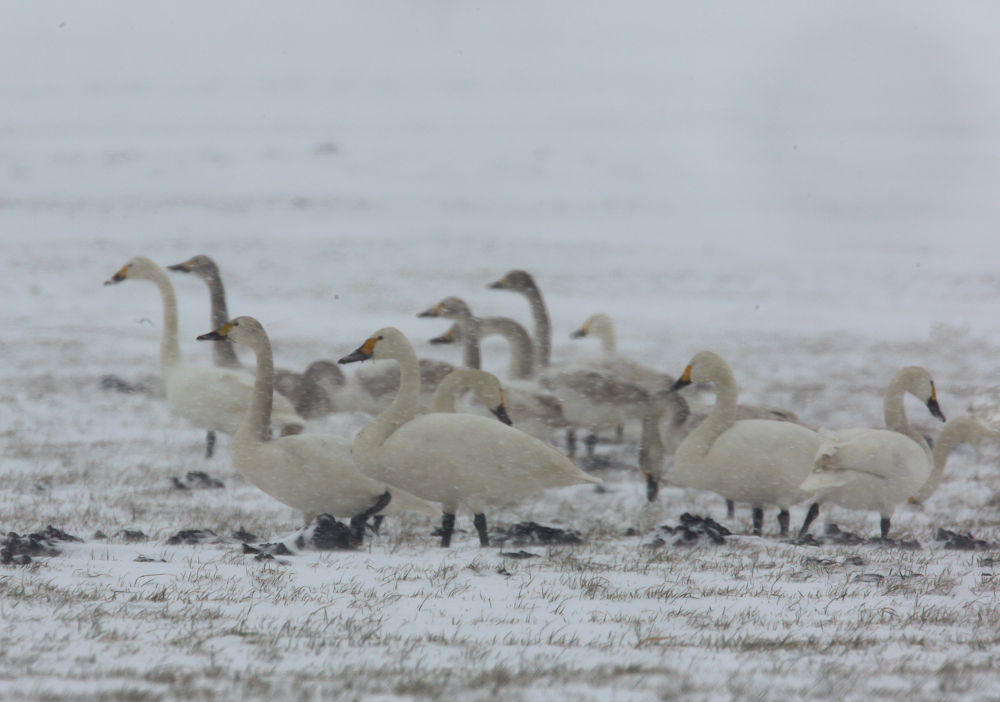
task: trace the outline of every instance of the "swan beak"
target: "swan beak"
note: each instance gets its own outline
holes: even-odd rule
[[[372,359],[375,347],[378,340],[377,338],[370,338],[360,347],[352,353],[340,359],[337,363],[344,364]]]
[[[193,265],[191,260],[189,260],[179,264],[169,265],[166,267],[170,270],[178,271],[188,273],[191,271]]]
[[[690,378],[692,368],[689,364],[682,375],[669,389],[670,392],[676,391],[688,386],[692,382]]]
[[[946,421],[943,412],[942,412],[936,399],[933,395],[926,403],[929,410],[932,416],[938,418],[942,421]]]
[[[513,426],[513,423],[506,411],[505,406],[502,404],[490,410],[500,421],[509,426]]]
[[[440,336],[429,339],[429,343],[433,345],[441,345],[454,343],[457,329],[457,325],[453,325],[450,329]]]
[[[438,304],[416,315],[419,318],[435,318],[440,316],[442,309],[442,304],[438,302]]]
[[[505,276],[499,280],[494,282],[487,285],[487,289],[506,289],[508,284]]]
[[[198,336],[196,340],[205,341],[218,341],[225,340],[232,341],[228,338],[228,334],[234,325],[230,322],[225,324],[217,330]]]
[[[574,339],[583,338],[587,336],[589,331],[586,325],[575,331],[571,334],[571,338]]]
[[[104,282],[104,286],[116,284],[121,282],[127,278],[127,273],[129,266],[126,264],[108,280]]]

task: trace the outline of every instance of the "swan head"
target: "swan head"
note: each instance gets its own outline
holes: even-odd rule
[[[900,370],[894,377],[890,387],[897,386],[913,395],[925,403],[932,416],[945,422],[945,418],[937,400],[935,386],[931,375],[926,369],[916,366],[907,366]]]
[[[386,327],[379,330],[372,335],[357,349],[352,353],[338,360],[338,363],[343,364],[368,360],[399,360],[404,355],[408,357],[416,358],[413,348],[404,334],[394,327]]]
[[[613,323],[611,319],[607,314],[601,313],[595,313],[588,318],[579,329],[571,334],[572,339],[588,337],[591,333],[598,334],[602,334],[608,331],[613,331]]]
[[[103,285],[111,285],[119,283],[127,279],[146,280],[154,280],[157,273],[161,271],[160,267],[150,259],[144,256],[136,256],[131,259],[107,281]]]
[[[732,378],[732,372],[727,362],[719,355],[711,351],[701,351],[694,356],[682,374],[670,389],[676,391],[693,383],[710,382],[715,382],[725,377]]]
[[[461,340],[461,333],[457,323],[451,326],[445,333],[437,337],[432,338],[428,340],[430,344],[435,345],[455,344]]]
[[[417,314],[417,318],[438,318],[438,317],[455,320],[468,318],[472,316],[470,308],[461,298],[450,296],[424,311]]]
[[[242,316],[234,319],[211,332],[198,336],[196,340],[205,341],[217,341],[224,340],[249,346],[255,347],[261,339],[267,339],[267,335],[263,327],[256,319],[246,316]]]
[[[219,270],[213,259],[206,255],[197,255],[181,263],[167,266],[167,269],[187,273],[192,273],[204,279],[207,279],[219,276]]]
[[[502,278],[488,285],[488,289],[498,289],[509,290],[517,292],[537,291],[537,287],[533,278],[530,274],[522,270],[512,270]]]

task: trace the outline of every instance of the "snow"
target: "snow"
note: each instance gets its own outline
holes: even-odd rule
[[[447,327],[414,315],[447,295],[462,295],[477,314],[530,319],[523,299],[484,287],[514,267],[532,271],[551,310],[557,359],[598,353],[597,343],[568,339],[589,314],[604,310],[616,319],[620,352],[676,376],[695,352],[710,347],[731,361],[744,399],[790,408],[816,427],[878,426],[884,386],[902,364],[930,369],[946,416],[997,399],[1000,144],[996,6],[974,2],[455,3],[419,3],[4,3],[0,35],[0,360],[0,530],[25,534],[50,525],[85,539],[28,565],[0,566],[0,698],[11,700],[321,699],[592,700],[707,699],[991,699],[997,695],[1000,615],[992,554],[946,551],[932,540],[938,527],[999,541],[997,447],[954,453],[942,487],[924,508],[899,507],[892,536],[920,540],[923,551],[838,546],[798,547],[780,541],[770,512],[762,539],[752,537],[745,508],[727,525],[737,534],[722,546],[643,548],[652,530],[686,512],[724,518],[721,498],[668,487],[648,506],[637,470],[602,470],[608,491],[568,487],[486,512],[491,527],[530,520],[583,532],[585,547],[523,547],[541,557],[518,561],[478,547],[470,516],[460,512],[452,549],[440,549],[422,516],[394,518],[358,553],[303,553],[259,563],[236,542],[169,547],[164,541],[180,529],[248,530],[272,542],[301,527],[299,515],[257,491],[233,471],[221,436],[216,459],[203,459],[203,433],[180,420],[155,396],[101,391],[103,374],[135,381],[157,377],[161,310],[155,287],[142,282],[100,285],[136,253],[166,265],[206,252],[221,266],[232,313],[258,317],[273,338],[277,366],[300,370],[316,358],[340,358],[386,324],[400,327],[423,355],[459,362],[460,352],[425,343]],[[182,349],[188,362],[209,363],[207,296],[203,282],[171,274],[179,299]],[[828,508],[818,518],[866,536],[877,533],[879,517]],[[311,423],[307,430],[352,436],[368,418],[354,413]],[[200,469],[225,482],[223,490],[175,490],[170,479]],[[505,345],[484,343],[485,366],[504,377]],[[938,430],[919,402],[909,397],[907,412],[926,431]],[[601,446],[614,460],[636,466],[637,449]],[[125,542],[123,529],[144,531],[148,542]]]

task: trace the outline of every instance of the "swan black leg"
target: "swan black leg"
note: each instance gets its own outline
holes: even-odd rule
[[[790,514],[788,510],[782,509],[777,516],[780,532],[780,537],[786,537],[788,533]]]
[[[474,515],[474,525],[479,535],[481,547],[489,547],[490,543],[486,523],[486,518],[484,513]]]
[[[586,452],[587,458],[593,458],[594,454],[595,447],[598,442],[598,438],[596,434],[590,432],[585,440]]]
[[[214,447],[216,439],[216,433],[213,431],[208,431],[206,437],[206,449],[205,458],[207,459],[212,457],[214,452]]]
[[[763,507],[753,507],[752,511],[753,527],[753,534],[757,536],[761,536],[762,532],[764,513]]]
[[[648,502],[655,502],[658,495],[658,489],[659,483],[656,477],[648,475],[647,480],[646,494]]]
[[[727,519],[733,519],[735,515],[735,504],[733,500],[728,499],[726,500],[727,514]]]
[[[574,457],[576,452],[576,437],[575,430],[569,429],[566,436],[567,449],[567,453],[570,458]]]
[[[887,538],[890,530],[890,526],[891,518],[887,517],[882,517],[880,525],[881,527],[881,535],[883,539]]]
[[[441,534],[441,547],[446,548],[450,547],[452,535],[454,531],[455,519],[455,514],[448,513],[444,513],[442,519],[440,532]]]
[[[384,517],[384,515],[374,515],[373,520],[372,529],[375,534],[379,534]]]
[[[800,539],[806,535],[812,522],[815,520],[819,513],[819,503],[814,502],[810,507],[808,511],[802,527],[798,535]]]
[[[352,531],[352,537],[357,543],[361,543],[363,540],[365,525],[369,517],[385,508],[391,501],[391,494],[388,490],[379,497],[374,505],[351,518],[350,523]]]
[[[624,426],[620,424],[616,428],[616,442],[619,444],[624,443]]]

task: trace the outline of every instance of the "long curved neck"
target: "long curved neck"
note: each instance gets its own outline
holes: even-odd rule
[[[933,468],[926,482],[914,499],[919,502],[924,502],[937,490],[943,478],[943,473],[950,453],[961,441],[972,441],[977,432],[976,419],[969,415],[962,415],[947,422],[938,435],[935,441],[932,453],[933,459]]]
[[[461,316],[455,320],[458,325],[464,345],[463,350],[463,364],[466,368],[481,369],[480,338],[480,325],[478,320],[470,314]]]
[[[534,365],[534,347],[532,339],[523,326],[511,319],[504,317],[488,317],[479,319],[480,329],[480,336],[484,338],[491,335],[499,335],[505,338],[510,346],[510,361],[508,367],[508,378],[513,379],[524,379],[532,377]]]
[[[675,462],[698,462],[706,456],[717,438],[736,423],[738,392],[734,376],[728,367],[721,367],[716,370],[714,380],[716,391],[716,402],[706,419],[694,429],[677,450]]]
[[[161,341],[161,370],[165,379],[175,368],[183,364],[178,337],[178,313],[176,296],[172,284],[163,269],[156,269],[151,278],[157,286],[160,293],[163,309],[163,327]]]
[[[456,413],[456,399],[463,391],[472,389],[472,382],[471,373],[465,372],[473,369],[457,369],[444,378],[438,385],[432,396],[430,406],[431,412],[440,413]]]
[[[924,438],[909,422],[906,416],[904,402],[906,390],[900,383],[895,380],[889,386],[884,403],[884,417],[886,428],[903,434],[917,442],[924,450],[930,461],[932,458],[930,448]]]
[[[399,390],[391,405],[361,430],[354,440],[353,450],[362,460],[373,455],[392,434],[395,430],[416,416],[418,409],[420,386],[420,377],[418,360],[412,347],[397,349],[394,359],[398,362],[401,374]]]
[[[535,324],[535,365],[539,371],[549,367],[551,355],[551,326],[546,307],[540,292],[536,287],[524,293],[530,305]]]
[[[270,439],[270,422],[273,400],[273,377],[274,373],[272,349],[268,338],[264,337],[254,346],[256,357],[256,375],[253,394],[250,406],[233,441],[248,439],[255,442],[262,442]]]
[[[225,293],[221,278],[216,269],[203,276],[210,292],[211,316],[212,327],[217,329],[230,320],[227,308]],[[213,346],[213,361],[216,366],[231,368],[241,368],[242,365],[236,353],[234,345],[226,341],[214,341]]]

